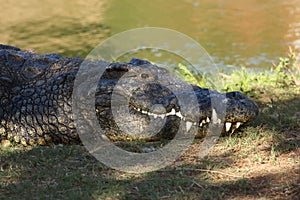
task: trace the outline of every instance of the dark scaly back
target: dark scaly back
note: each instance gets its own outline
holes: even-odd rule
[[[79,58],[65,58],[57,54],[37,55],[31,52],[21,51],[18,48],[2,45],[0,47],[0,114],[0,133],[1,137],[26,145],[38,144],[57,143],[75,143],[80,142],[72,119],[71,104],[72,86],[80,64],[83,61]]]

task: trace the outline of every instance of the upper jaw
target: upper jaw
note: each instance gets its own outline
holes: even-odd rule
[[[256,103],[244,95],[239,92],[228,92],[230,93],[226,93],[226,121],[231,122],[240,122],[244,123],[253,121],[257,116],[259,112],[259,109]]]

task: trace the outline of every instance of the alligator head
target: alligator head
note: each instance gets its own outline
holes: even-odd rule
[[[171,138],[175,135],[182,121],[185,125],[185,131],[189,131],[193,127],[198,129],[196,136],[204,137],[210,124],[217,123],[222,123],[223,130],[221,134],[232,133],[242,125],[246,123],[254,120],[258,113],[258,107],[254,102],[239,92],[220,93],[216,91],[198,87],[195,85],[190,85],[173,76],[165,69],[152,64],[148,61],[137,59],[133,59],[128,63],[113,63],[109,65],[99,82],[98,88],[96,92],[96,110],[101,125],[107,130],[106,135],[116,138],[122,133],[126,133],[131,137],[142,138],[146,137]]]

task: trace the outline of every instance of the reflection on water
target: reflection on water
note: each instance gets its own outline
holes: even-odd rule
[[[294,0],[287,1],[273,0],[266,1],[250,0],[237,1],[233,0],[166,0],[162,1],[158,0],[149,1],[145,0],[67,0],[63,1],[55,0],[48,1],[30,0],[24,1],[12,0],[8,1],[0,0],[1,6],[0,21],[1,43],[7,43],[25,48],[33,48],[40,52],[57,52],[69,56],[84,56],[95,46],[111,35],[132,28],[148,26],[158,26],[177,30],[190,36],[203,45],[219,64],[224,65],[255,67],[267,67],[280,56],[285,55],[289,45],[300,51],[300,0]]]

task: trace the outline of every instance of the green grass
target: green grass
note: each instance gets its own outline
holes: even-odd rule
[[[293,85],[300,86],[300,66],[296,58],[296,53],[291,50],[287,57],[280,58],[279,63],[271,67],[269,71],[257,72],[247,69],[243,66],[241,69],[232,71],[230,74],[221,70],[219,73],[219,77],[222,78],[221,83],[222,84],[216,85],[218,90],[225,91],[240,91],[245,94],[251,97],[260,97],[262,92],[263,93],[267,90],[278,88],[282,89]],[[179,63],[176,69],[182,76],[184,80],[190,83],[198,85],[202,87],[208,87],[208,85],[211,85],[209,76],[206,74],[192,74],[187,67]]]
[[[220,138],[208,156],[202,159],[198,158],[200,140],[196,140],[188,151],[169,166],[157,171],[141,174],[131,174],[118,171],[109,168],[99,162],[86,151],[84,147],[79,145],[61,146],[49,146],[25,147],[14,144],[0,146],[0,199],[111,199],[248,199],[295,199],[299,196],[300,156],[300,91],[297,82],[299,76],[293,56],[289,56],[280,60],[278,65],[272,68],[272,72],[250,73],[245,69],[224,76],[224,91],[235,90],[242,91],[252,97],[258,104],[260,108],[260,114],[256,120],[233,135]],[[192,77],[192,74],[186,74],[189,80],[202,84],[206,83],[203,77]],[[128,149],[133,149],[142,145],[142,141],[135,144],[119,144]],[[181,70],[185,70],[181,64]]]

